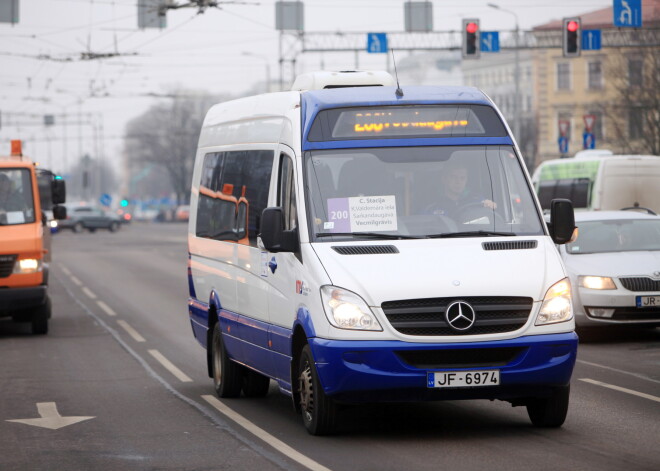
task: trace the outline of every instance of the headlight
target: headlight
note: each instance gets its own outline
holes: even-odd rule
[[[342,329],[382,331],[382,328],[369,307],[363,299],[355,293],[333,286],[322,286],[321,292],[324,310],[329,321],[333,326]]]
[[[578,276],[578,283],[580,287],[598,290],[613,290],[617,288],[613,281],[611,277],[587,276]]]
[[[13,272],[15,274],[26,274],[35,273],[41,270],[41,260],[35,259],[21,259],[16,262]]]
[[[572,317],[571,290],[569,281],[565,278],[552,286],[547,292],[544,298],[541,308],[537,317],[535,325],[543,325],[562,322],[570,320]]]
[[[49,220],[49,225],[51,228],[55,228],[58,227],[58,221],[56,220],[51,220],[50,222]]]

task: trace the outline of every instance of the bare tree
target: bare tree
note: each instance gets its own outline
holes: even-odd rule
[[[176,196],[179,204],[189,201],[193,164],[200,130],[206,111],[219,100],[207,94],[178,91],[170,95],[167,101],[157,103],[143,114],[129,122],[126,129],[125,151],[132,168],[136,168],[135,164],[142,168],[146,165],[162,166],[169,176],[171,187]]]
[[[613,98],[606,103],[601,104],[602,111],[612,125],[608,129],[613,132],[617,147],[628,153],[634,153],[660,155],[660,47],[640,47],[633,51],[624,50],[611,61],[608,78],[614,81],[614,91]]]

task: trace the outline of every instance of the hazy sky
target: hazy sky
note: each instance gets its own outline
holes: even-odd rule
[[[83,154],[95,155],[102,151],[104,159],[119,160],[126,122],[146,110],[154,99],[147,94],[164,93],[173,88],[195,89],[216,93],[243,93],[264,80],[269,68],[272,79],[278,78],[278,54],[279,34],[275,29],[275,0],[225,2],[221,9],[210,8],[200,15],[195,7],[168,11],[166,29],[137,29],[137,0],[20,0],[20,22],[15,25],[0,22],[0,112],[3,118],[0,133],[0,154],[8,153],[10,139],[22,138],[30,156],[61,172]],[[305,30],[310,33],[324,31],[399,32],[404,30],[403,0],[305,0]],[[460,30],[462,18],[480,18],[482,30],[513,30],[515,22],[514,15],[487,7],[486,0],[437,0],[433,2],[435,31]],[[496,4],[517,14],[521,29],[528,29],[551,20],[612,6],[612,0],[494,0]],[[298,61],[298,72],[319,69],[321,64],[331,70],[352,69],[354,64],[353,53],[325,53],[322,58],[319,54],[303,54]],[[360,53],[360,67],[366,69],[385,69],[384,55]],[[111,59],[84,61],[78,60],[84,52],[132,54]],[[53,127],[43,127],[43,114],[67,115],[68,126],[62,127],[60,118]],[[104,142],[94,138],[95,128],[88,124],[88,115],[103,126]],[[81,124],[77,112],[86,115]],[[184,0],[172,0],[183,5]]]

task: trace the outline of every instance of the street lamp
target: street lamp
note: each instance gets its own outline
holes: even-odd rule
[[[270,89],[271,83],[270,64],[268,56],[264,55],[257,54],[243,50],[242,54],[243,56],[259,58],[264,60],[266,65],[266,79],[265,92],[267,93],[271,91]]]
[[[520,92],[520,71],[519,48],[519,23],[517,14],[515,12],[502,8],[498,5],[493,3],[487,3],[487,6],[497,10],[512,14],[515,18],[515,79],[514,114],[514,136],[516,140],[520,138]]]

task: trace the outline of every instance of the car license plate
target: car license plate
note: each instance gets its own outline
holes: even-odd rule
[[[463,371],[441,372],[429,372],[427,375],[428,388],[459,388],[492,386],[496,386],[500,384],[500,374],[499,370],[485,370],[483,371]]]
[[[660,296],[636,296],[636,308],[645,308],[660,307]]]

